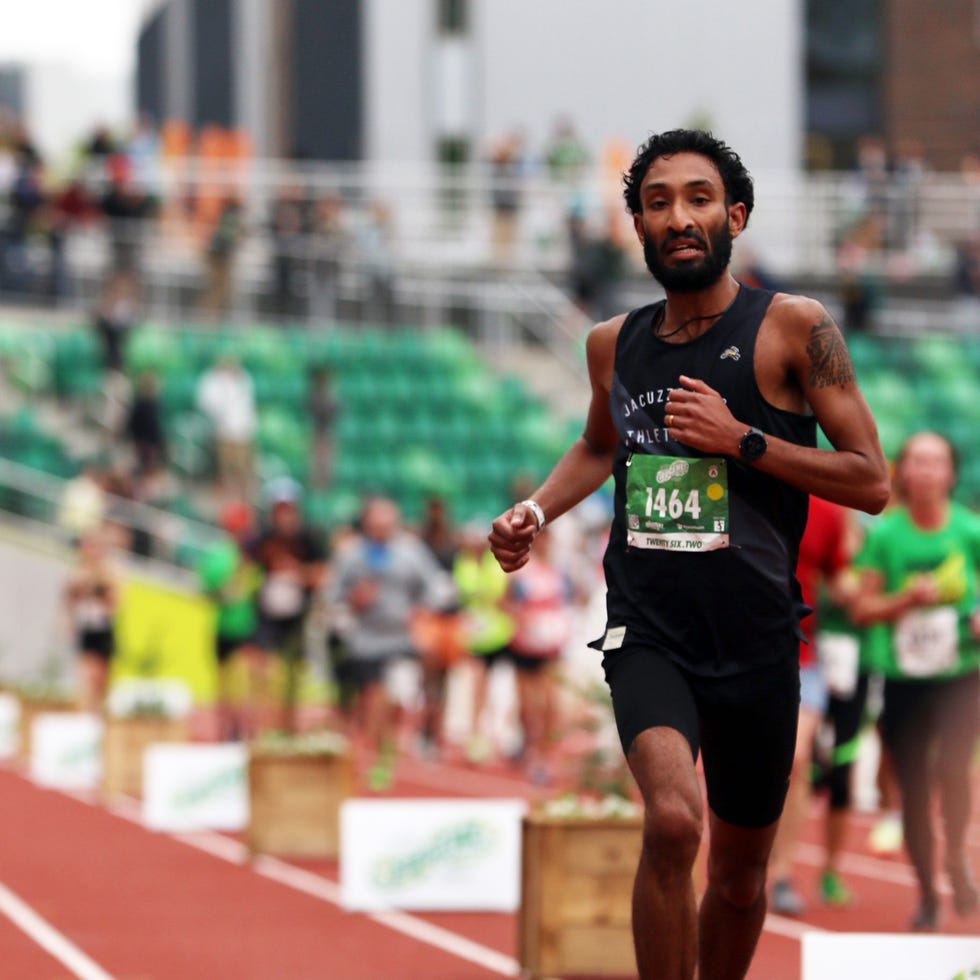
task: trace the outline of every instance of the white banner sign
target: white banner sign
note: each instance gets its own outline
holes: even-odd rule
[[[402,800],[390,799],[368,800],[356,799],[342,803],[340,872],[341,900],[348,909],[480,910],[513,912],[519,906],[521,819],[527,806],[522,800]]]
[[[0,759],[9,759],[15,756],[19,748],[20,702],[13,694],[0,692]]]
[[[101,718],[94,714],[79,712],[50,712],[40,714],[33,719],[31,729],[29,771],[31,779],[40,785],[60,789],[95,789],[100,785],[102,777],[102,748],[103,726]]]
[[[897,934],[846,934],[826,932],[808,932],[802,938],[802,980],[945,980],[965,980],[980,976],[980,936],[950,936]]]
[[[143,822],[149,829],[180,832],[207,830],[240,831],[248,824],[247,749],[241,744],[199,744],[161,743],[149,747],[145,752],[143,770]]]

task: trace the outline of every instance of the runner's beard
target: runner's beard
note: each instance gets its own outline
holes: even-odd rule
[[[676,265],[667,265],[661,248],[648,239],[643,242],[644,259],[649,271],[667,291],[682,293],[696,292],[707,288],[717,282],[730,263],[732,250],[732,239],[727,223],[723,223],[715,232],[710,233],[708,246],[699,259],[687,260]],[[679,237],[696,237],[671,235],[664,242],[664,248]],[[703,246],[700,236],[696,236]]]

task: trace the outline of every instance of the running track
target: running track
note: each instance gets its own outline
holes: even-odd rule
[[[143,830],[135,802],[108,809],[94,798],[37,788],[14,766],[0,767],[0,979],[9,980],[455,980],[517,975],[515,916],[500,914],[351,914],[338,908],[337,865],[324,862],[289,862],[265,857],[250,863],[239,840],[230,835],[202,834],[170,836]],[[802,921],[769,915],[749,980],[799,980],[800,936],[808,929],[866,932],[902,932],[912,914],[916,892],[905,860],[872,858],[863,847],[872,818],[856,815],[844,869],[858,899],[847,911],[813,908]],[[437,765],[401,759],[392,796],[533,796],[534,791],[522,780],[502,769],[483,774],[461,765]],[[805,895],[814,896],[820,853],[818,838],[820,803],[815,804],[797,864],[797,881]],[[940,925],[943,932],[972,935],[980,931],[980,919],[959,920],[947,909]],[[975,816],[969,837],[974,866],[980,869],[980,820]]]

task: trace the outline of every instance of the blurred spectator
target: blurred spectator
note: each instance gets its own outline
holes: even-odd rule
[[[76,476],[65,482],[58,506],[58,524],[72,536],[74,541],[102,527],[107,508],[106,479],[103,469],[94,462],[87,462]]]
[[[159,382],[157,376],[147,370],[139,376],[129,411],[125,431],[133,452],[135,465],[134,475],[137,481],[152,481],[165,464],[167,456],[167,445],[159,396]]]
[[[899,503],[871,527],[855,562],[862,578],[852,609],[856,624],[887,623],[889,641],[879,653],[878,668],[885,677],[882,737],[891,754],[901,793],[904,840],[918,883],[919,904],[910,926],[915,931],[936,931],[940,919],[935,867],[938,846],[933,824],[938,810],[943,826],[943,862],[955,912],[962,917],[972,916],[980,906],[980,895],[971,864],[967,835],[971,819],[971,774],[980,730],[980,614],[978,610],[978,568],[980,564],[980,523],[976,514],[950,499],[957,477],[957,454],[946,438],[935,432],[917,431],[904,442],[896,460],[894,481]]]
[[[129,551],[140,556],[151,557],[162,553],[153,530],[144,521],[134,521],[133,503],[142,502],[153,504],[158,502],[158,489],[151,480],[138,480],[129,460],[117,459],[104,473],[107,504],[103,530],[103,536],[109,546],[117,552]]]
[[[209,370],[202,375],[197,385],[196,400],[198,408],[209,420],[213,428],[215,451],[215,468],[220,492],[230,499],[251,500],[253,491],[253,447],[257,421],[254,388],[251,376],[235,357],[229,355],[222,358]]]
[[[267,490],[268,526],[247,551],[264,575],[258,595],[258,623],[255,645],[261,653],[253,663],[252,685],[253,697],[264,720],[269,713],[272,673],[277,660],[285,672],[283,696],[274,717],[273,727],[290,732],[296,729],[295,713],[298,677],[304,654],[304,630],[313,595],[323,582],[326,570],[325,546],[304,523],[300,507],[301,490],[296,482],[288,479],[275,480]]]
[[[493,557],[486,539],[485,525],[473,522],[462,529],[459,551],[454,562],[453,577],[463,615],[464,639],[474,671],[470,730],[465,750],[468,760],[478,765],[488,761],[495,749],[492,736],[488,733],[485,715],[488,706],[489,674],[500,664],[510,662],[509,644],[515,628],[513,619],[502,606],[508,587],[507,576]]]
[[[555,562],[550,528],[542,528],[535,540],[534,549],[526,565],[511,576],[503,607],[513,619],[514,631],[509,647],[515,670],[519,720],[523,742],[519,754],[533,783],[550,784],[554,777],[553,759],[557,734],[555,726],[556,681],[554,667],[570,637],[570,613],[575,597],[571,579]]]
[[[854,536],[848,509],[817,497],[811,497],[806,526],[800,545],[796,573],[804,603],[811,611],[801,622],[804,638],[799,647],[801,695],[797,736],[789,789],[770,858],[768,871],[772,887],[770,907],[780,914],[795,916],[803,914],[806,906],[791,877],[798,844],[809,812],[811,800],[811,768],[814,740],[827,706],[827,684],[815,645],[820,636],[816,614],[821,589],[830,589],[841,606],[849,601],[848,584],[854,581],[848,571]],[[849,894],[835,871],[829,868],[824,871],[822,888],[824,900],[835,905],[848,904]],[[856,672],[857,666],[857,639],[853,644]]]
[[[394,315],[396,280],[396,260],[394,252],[394,230],[392,210],[386,202],[376,200],[372,202],[357,224],[355,230],[355,242],[357,257],[362,269],[362,291],[363,318],[370,322],[381,323],[391,323]]]
[[[864,331],[870,329],[874,313],[884,304],[884,281],[880,265],[884,220],[880,214],[868,213],[844,237],[837,249],[838,290],[843,310],[842,325],[845,331]]]
[[[415,535],[402,528],[400,511],[393,500],[378,497],[366,500],[361,515],[360,534],[335,558],[331,600],[347,610],[350,622],[344,639],[346,656],[341,665],[341,683],[353,689],[352,724],[363,735],[375,759],[368,776],[370,788],[378,792],[390,786],[397,739],[398,708],[410,708],[424,686],[419,676],[418,653],[414,646],[410,629],[411,617],[417,607],[440,607],[452,586],[430,552]]]
[[[563,181],[572,180],[579,177],[589,162],[589,154],[585,145],[578,136],[571,120],[562,116],[556,121],[553,132],[544,151],[544,161],[550,175],[554,180]]]
[[[459,547],[459,534],[451,519],[446,499],[437,495],[428,498],[425,503],[423,516],[419,529],[420,537],[429,548],[440,565],[446,572],[451,573]]]
[[[980,301],[980,233],[976,233],[962,241],[957,249],[957,258],[955,270],[954,288],[957,295]]]
[[[271,300],[273,313],[282,316],[298,316],[303,310],[302,293],[304,284],[301,279],[307,244],[306,227],[303,204],[298,187],[283,188],[273,203],[270,224],[270,231],[273,259],[273,294]]]
[[[259,655],[254,644],[257,627],[256,599],[262,580],[262,572],[256,563],[250,559],[245,549],[252,536],[254,515],[250,506],[239,500],[226,505],[221,512],[219,523],[228,536],[205,550],[197,567],[198,579],[205,593],[216,606],[214,648],[217,677],[217,704],[219,736],[222,740],[235,740],[255,733],[256,705],[237,703],[233,693],[233,672],[236,658],[241,654],[252,661]]]
[[[138,288],[133,271],[128,270],[105,281],[102,288],[99,302],[95,312],[93,326],[101,347],[103,371],[108,372],[123,372],[125,368],[125,357],[126,343],[136,319],[138,296]]]
[[[220,318],[227,315],[231,309],[234,263],[238,249],[244,235],[243,213],[241,203],[236,197],[229,197],[224,202],[216,224],[208,240],[205,258],[205,288],[201,303],[202,310],[211,316]]]
[[[107,558],[105,543],[98,530],[90,530],[81,537],[78,547],[77,562],[66,587],[65,598],[75,637],[81,684],[80,708],[90,712],[100,712],[104,703],[108,682],[110,660],[115,648],[113,631],[118,589],[116,574]]]
[[[349,255],[352,243],[344,212],[344,202],[341,195],[334,193],[323,196],[316,204],[314,211],[311,245],[313,264],[310,286],[310,316],[316,321],[334,319],[337,315],[339,280],[344,261]]]
[[[132,131],[125,142],[124,151],[130,162],[134,181],[151,195],[157,188],[159,180],[159,166],[161,149],[159,132],[148,115],[141,113],[137,118]]]
[[[732,264],[732,274],[741,283],[750,287],[776,291],[786,291],[787,287],[780,277],[772,273],[752,246],[745,243],[740,239]]]
[[[524,174],[526,163],[524,155],[524,136],[519,132],[515,131],[501,137],[491,149],[489,161],[491,184],[491,204],[493,219],[492,244],[492,258],[497,264],[506,265],[512,261],[516,244],[521,200],[520,181]]]
[[[431,757],[441,754],[445,703],[449,671],[466,655],[463,619],[454,585],[439,608],[417,611],[412,624],[413,639],[423,661],[424,710],[420,728],[420,743],[423,753]],[[447,586],[450,581],[458,549],[458,534],[450,518],[445,499],[435,495],[427,500],[419,534],[445,575]]]
[[[41,163],[30,154],[20,153],[17,158],[17,167],[7,201],[6,222],[3,231],[3,246],[0,252],[0,289],[17,294],[27,293],[35,287],[28,259],[28,245],[30,236],[39,230],[45,204]]]
[[[954,274],[954,291],[957,305],[956,322],[959,328],[967,332],[980,330],[980,234],[974,234],[959,243],[957,247]]]
[[[571,257],[570,279],[573,298],[576,305],[591,322],[605,320],[620,310],[619,288],[625,276],[627,264],[627,257],[622,238],[619,212],[609,212],[601,229],[593,231],[583,217],[573,211],[568,218],[568,228]]]
[[[135,324],[139,291],[134,272],[127,270],[107,279],[102,288],[99,302],[93,317],[93,328],[101,349],[103,374],[96,412],[97,420],[110,444],[123,437],[125,424],[132,397],[132,386],[126,372],[126,347],[129,336]]]
[[[98,213],[98,206],[83,181],[74,177],[55,193],[51,194],[47,211],[47,227],[51,265],[49,273],[48,293],[53,302],[58,303],[69,298],[71,291],[71,284],[67,260],[67,246],[69,238],[73,231],[96,217]]]
[[[105,124],[98,124],[85,144],[84,150],[87,155],[104,161],[118,151],[110,130]]]
[[[881,138],[871,133],[859,139],[857,147],[857,167],[856,172],[860,197],[859,204],[860,213],[885,218],[888,209],[891,181],[887,149]]]
[[[929,168],[924,158],[921,144],[916,140],[907,139],[899,142],[895,151],[891,174],[889,219],[887,233],[887,241],[890,248],[905,251],[912,249],[917,243],[919,231],[919,218],[921,189]]]
[[[155,202],[132,180],[132,169],[127,157],[117,154],[106,160],[110,183],[109,189],[102,199],[101,208],[108,225],[110,240],[110,276],[127,273],[133,274],[140,283],[144,226],[155,210]]]
[[[341,405],[333,390],[330,373],[327,368],[320,366],[311,370],[308,401],[308,412],[311,423],[313,440],[312,453],[313,459],[312,480],[314,487],[323,488],[328,487],[332,479],[334,446],[333,429]]]

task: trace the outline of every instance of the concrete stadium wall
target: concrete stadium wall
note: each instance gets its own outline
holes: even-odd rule
[[[7,683],[15,683],[37,677],[49,668],[58,679],[67,683],[72,679],[73,663],[72,641],[63,612],[62,597],[71,566],[68,552],[40,542],[32,548],[22,541],[10,540],[6,534],[0,539],[0,679]]]

